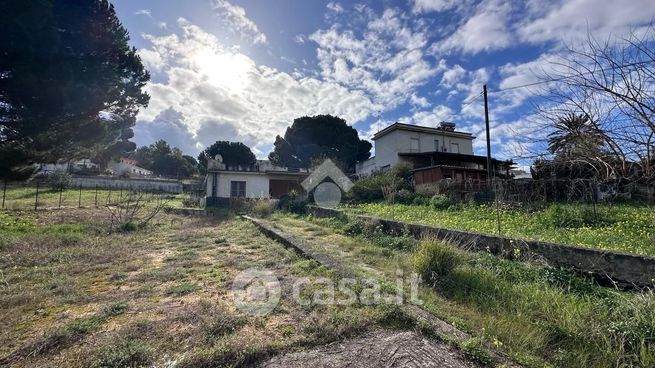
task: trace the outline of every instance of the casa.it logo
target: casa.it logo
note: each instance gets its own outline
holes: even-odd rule
[[[272,271],[260,268],[251,268],[239,273],[234,280],[232,287],[233,298],[236,306],[239,310],[247,314],[257,316],[262,316],[271,312],[278,304],[280,300],[281,294],[280,284],[278,279]]]
[[[320,207],[335,208],[341,202],[342,192],[347,192],[352,188],[353,183],[330,159],[326,159],[323,163],[316,168],[301,184],[307,193],[314,191],[314,203]],[[332,181],[324,181],[329,178]]]

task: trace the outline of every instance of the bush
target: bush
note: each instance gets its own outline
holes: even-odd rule
[[[444,210],[448,209],[454,205],[455,203],[448,197],[444,195],[440,194],[435,194],[430,200],[430,204],[436,209],[440,210]]]
[[[381,172],[377,172],[369,176],[363,177],[356,181],[353,187],[346,195],[346,199],[353,202],[369,202],[378,201],[384,199],[382,188],[394,184],[397,190],[401,191],[405,190],[409,192],[413,192],[413,177],[410,166],[401,162],[388,171]]]
[[[453,247],[442,241],[430,239],[420,241],[413,258],[415,271],[426,281],[433,284],[450,275],[452,271],[464,262],[466,258],[463,252]]]
[[[539,216],[541,224],[551,228],[579,228],[585,226],[597,226],[611,223],[612,219],[608,218],[606,214],[602,216],[594,213],[593,209],[587,206],[579,206],[575,207],[569,206],[565,206],[558,204],[553,204],[545,209]]]
[[[280,199],[277,205],[278,208],[283,211],[299,214],[303,214],[306,213],[307,201],[299,198],[295,196],[284,196],[280,198]]]
[[[431,203],[431,198],[421,194],[416,193],[414,198],[412,202],[413,205],[418,205],[423,206],[430,205]]]
[[[258,200],[254,205],[252,210],[253,214],[254,214],[259,217],[267,217],[271,215],[274,209],[274,205],[272,201],[268,200]]]
[[[72,175],[66,172],[60,171],[55,171],[47,176],[47,182],[51,187],[59,189],[60,188],[69,188],[72,184]]]
[[[404,204],[408,205],[413,203],[414,199],[416,198],[416,194],[413,192],[407,189],[401,189],[396,193],[395,200],[396,203]]]

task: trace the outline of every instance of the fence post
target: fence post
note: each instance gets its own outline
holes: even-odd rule
[[[107,205],[110,205],[111,203],[111,196],[112,188],[110,184],[109,189],[108,197],[107,201]]]
[[[5,201],[6,195],[7,183],[5,179],[3,189],[2,205],[2,209],[4,209],[5,205]]]
[[[36,189],[35,202],[34,209],[37,210],[38,206],[38,202],[39,188],[39,184],[37,181],[36,185]]]
[[[63,185],[60,185],[59,197],[59,201],[58,208],[61,208],[62,198],[63,189]]]
[[[78,208],[81,208],[81,200],[82,190],[82,186],[80,183],[79,187],[79,191],[78,204]]]
[[[95,207],[97,207],[98,203],[98,186],[96,183],[95,188]]]

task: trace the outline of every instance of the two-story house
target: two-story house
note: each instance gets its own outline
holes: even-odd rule
[[[397,123],[393,124],[378,132],[372,138],[375,145],[375,156],[367,160],[357,163],[356,172],[359,176],[365,176],[379,170],[386,170],[401,162],[408,163],[413,169],[416,186],[433,183],[446,179],[464,182],[469,181],[482,182],[487,180],[487,161],[486,156],[473,155],[473,141],[475,137],[470,133],[455,130],[455,124],[450,122],[441,122],[437,128]],[[492,159],[493,174],[499,176],[510,176],[511,163]]]

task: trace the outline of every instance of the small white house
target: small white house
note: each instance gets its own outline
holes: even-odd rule
[[[116,176],[125,176],[125,175],[133,177],[143,177],[152,176],[153,172],[138,166],[136,161],[131,159],[125,158],[121,158],[117,161],[110,162],[108,166],[110,170],[112,170]]]
[[[473,155],[473,141],[474,137],[471,133],[456,131],[455,124],[448,122],[441,122],[439,127],[435,128],[399,123],[395,123],[376,133],[372,139],[375,145],[375,156],[367,160],[357,163],[356,172],[359,176],[369,175],[375,171],[389,169],[401,161],[402,154],[435,152]]]
[[[89,159],[80,159],[82,160],[72,161],[66,162],[62,161],[55,163],[44,163],[36,164],[40,173],[47,175],[54,172],[73,172],[88,169],[97,169],[98,165],[94,163]]]
[[[299,194],[305,193],[300,183],[309,175],[308,170],[300,169],[292,169],[276,166],[265,160],[258,160],[255,165],[246,167],[229,167],[223,162],[221,156],[217,155],[216,159],[209,159],[206,180],[206,206],[228,206],[231,199],[237,198],[254,199],[262,199],[279,198],[293,191]]]

